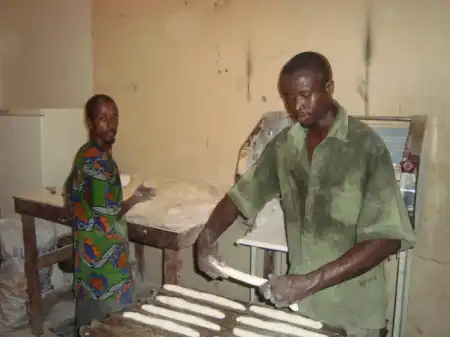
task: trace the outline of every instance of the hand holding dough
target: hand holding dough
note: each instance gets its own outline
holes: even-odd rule
[[[211,259],[210,263],[218,270],[229,277],[234,279],[245,283],[255,287],[260,287],[266,284],[269,280],[252,275],[244,273],[233,268],[227,266],[223,263],[216,260],[212,257],[210,257]],[[295,302],[288,307],[293,311],[298,311],[298,306]],[[265,294],[271,294],[269,292]]]

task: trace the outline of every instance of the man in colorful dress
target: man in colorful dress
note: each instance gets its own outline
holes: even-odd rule
[[[411,248],[415,243],[415,236],[396,179],[389,151],[381,138],[370,127],[347,114],[346,110],[333,99],[334,85],[330,63],[323,55],[312,51],[295,55],[283,68],[279,78],[279,91],[287,112],[296,123],[278,134],[267,146],[256,164],[245,173],[215,208],[197,241],[197,258],[199,269],[213,278],[225,277],[211,262],[214,257],[220,261],[217,255],[217,238],[235,221],[239,214],[251,219],[273,198],[278,197],[283,210],[287,237],[289,269],[288,275],[273,277],[259,289],[263,297],[279,308],[295,303],[299,305],[299,313],[332,325],[343,326],[352,337],[380,337],[385,326],[387,303],[383,261],[400,250]]]
[[[109,313],[119,311],[132,304],[134,300],[133,285],[128,257],[127,225],[122,219],[123,215],[135,205],[148,199],[154,195],[154,190],[141,184],[129,199],[123,201],[122,188],[118,167],[111,154],[111,149],[116,137],[118,126],[118,109],[113,99],[105,95],[95,95],[87,101],[85,107],[90,139],[76,154],[72,171],[65,187],[68,205],[73,224],[74,250],[74,289],[77,302],[76,309],[76,324],[75,334],[77,335],[81,326],[89,325],[92,320],[103,320]]]

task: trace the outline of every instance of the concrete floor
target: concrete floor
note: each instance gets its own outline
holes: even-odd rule
[[[26,329],[19,330],[5,333],[2,337],[34,337],[36,336],[32,335],[30,328],[26,328]],[[54,334],[48,329],[51,327],[47,323],[44,329],[44,336],[42,337],[56,337],[58,336]]]
[[[51,332],[50,328],[55,326],[54,322],[59,320],[55,319],[55,313],[60,316],[64,319],[73,316],[74,302],[66,301],[65,304],[63,302],[59,303],[53,308],[52,312],[47,319],[44,324],[44,333],[43,337],[57,337],[57,335]],[[136,287],[137,297],[144,297],[148,295],[150,291],[156,287],[155,285],[147,282],[138,282]],[[31,332],[30,328],[28,327],[23,329],[22,329],[0,334],[0,337],[34,337]],[[62,314],[61,316],[61,311],[66,311]]]

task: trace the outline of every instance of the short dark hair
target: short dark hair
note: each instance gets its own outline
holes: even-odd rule
[[[298,54],[291,58],[283,67],[281,71],[280,75],[290,75],[298,71],[307,69],[309,70],[319,77],[320,82],[324,85],[330,80],[332,79],[332,71],[331,66],[329,62],[326,57],[319,53],[311,51],[307,51]]]
[[[98,108],[101,104],[107,103],[111,103],[116,104],[114,100],[109,96],[105,94],[98,94],[93,96],[86,102],[85,107],[85,111],[86,119],[91,120],[95,119],[95,114]]]

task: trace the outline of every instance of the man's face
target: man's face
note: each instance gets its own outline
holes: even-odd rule
[[[94,116],[93,120],[88,120],[88,126],[92,134],[100,140],[100,141],[106,145],[112,145],[115,141],[117,133],[118,127],[118,109],[116,105],[112,102],[105,102],[98,106]]]
[[[314,125],[324,117],[330,108],[332,103],[332,96],[334,89],[334,84],[332,80],[324,85],[320,80],[316,74],[308,70],[301,70],[291,74],[281,75],[279,82],[279,91],[287,112],[292,119],[307,127]]]

